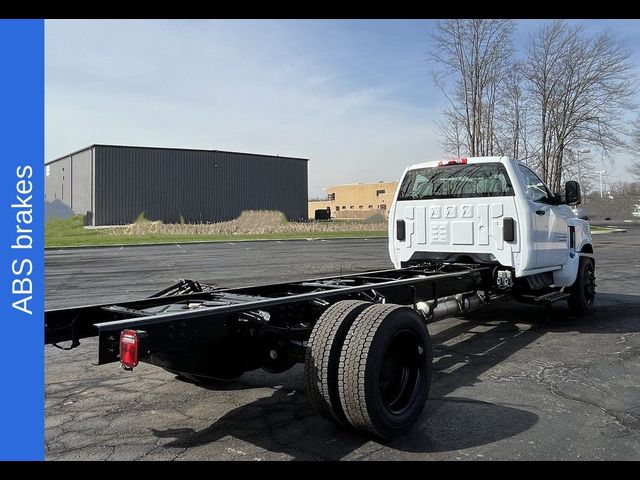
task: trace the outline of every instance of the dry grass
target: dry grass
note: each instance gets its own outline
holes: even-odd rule
[[[129,225],[123,228],[106,229],[102,232],[107,235],[128,235],[133,236],[156,235],[247,235],[334,232],[348,232],[383,231],[387,230],[387,223],[376,218],[374,223],[366,222],[288,222],[280,211],[244,211],[238,218],[230,221],[215,223],[185,224],[164,224],[157,222],[140,222]]]

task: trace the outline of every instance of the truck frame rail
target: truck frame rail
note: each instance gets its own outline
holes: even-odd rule
[[[112,304],[104,304],[49,310],[45,311],[45,344],[50,344],[68,349],[78,346],[81,338],[99,337],[98,364],[118,361],[119,334],[125,329],[144,330],[150,339],[145,346],[144,358],[164,352],[189,349],[228,337],[280,337],[286,340],[302,341],[306,340],[315,322],[327,307],[340,300],[357,299],[375,303],[392,303],[413,305],[464,292],[475,292],[486,289],[491,280],[490,269],[476,264],[429,263],[410,267],[311,279],[303,281],[225,289],[189,280],[182,280],[146,298]],[[72,341],[69,347],[61,347],[58,343]]]

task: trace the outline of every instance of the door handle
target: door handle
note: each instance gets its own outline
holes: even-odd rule
[[[538,215],[545,215],[546,212],[543,210],[536,210],[535,214],[536,213]]]

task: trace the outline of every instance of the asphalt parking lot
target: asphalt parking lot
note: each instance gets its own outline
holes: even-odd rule
[[[143,364],[133,372],[125,372],[115,364],[94,367],[97,342],[89,338],[76,350],[62,351],[46,345],[46,458],[87,460],[176,459],[228,460],[353,459],[387,460],[476,459],[571,459],[640,459],[640,224],[624,225],[628,232],[595,236],[598,292],[596,312],[585,318],[568,317],[565,304],[547,308],[506,303],[483,308],[463,319],[451,318],[428,326],[435,344],[434,376],[430,397],[419,423],[406,437],[385,445],[343,430],[313,413],[307,399],[300,365],[278,376],[257,370],[216,388],[205,388],[183,381],[156,367]],[[56,250],[47,250],[45,258],[46,308],[55,308],[145,296],[182,277],[231,287],[390,267],[385,239],[279,242],[250,242]]]

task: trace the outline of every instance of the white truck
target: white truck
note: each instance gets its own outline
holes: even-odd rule
[[[570,207],[581,203],[579,185],[574,180],[566,183],[565,192],[553,194],[534,171],[525,164],[507,157],[472,157],[411,165],[403,172],[389,215],[389,254],[396,268],[434,261],[492,265],[497,285],[518,300],[552,300],[567,299],[572,310],[577,313],[587,313],[593,305],[595,289],[595,266],[593,245],[589,224],[575,215]]]
[[[429,392],[432,369],[432,348],[427,323],[464,312],[506,294],[519,301],[546,305],[566,299],[573,313],[584,314],[592,309],[595,292],[595,265],[589,225],[575,216],[569,206],[581,203],[578,183],[569,181],[562,194],[553,194],[529,167],[509,158],[489,157],[440,161],[410,166],[403,174],[389,216],[389,253],[396,268],[385,270],[274,284],[228,289],[184,279],[146,298],[122,302],[45,311],[45,343],[56,346],[70,340],[69,350],[79,345],[82,338],[98,336],[98,364],[117,362],[130,371],[141,361],[154,364],[193,382],[210,384],[209,389],[259,367],[276,374],[303,362],[309,400],[319,414],[342,425],[387,441],[406,432],[419,418]]]

